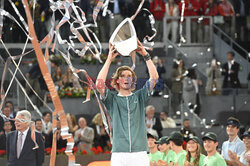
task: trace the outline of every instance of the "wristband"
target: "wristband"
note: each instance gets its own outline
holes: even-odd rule
[[[148,52],[145,56],[143,56],[145,62],[151,59],[151,57]]]

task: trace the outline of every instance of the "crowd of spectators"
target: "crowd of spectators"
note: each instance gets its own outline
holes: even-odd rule
[[[213,16],[213,22],[221,28],[225,32],[234,38],[240,41],[249,41],[249,9],[250,5],[248,0],[185,0],[184,16],[196,16],[201,18],[191,19],[191,42],[207,42],[209,39],[209,26],[210,20],[206,18],[204,19],[200,16]],[[178,36],[178,28],[180,20],[179,16],[181,15],[182,10],[182,4],[180,0],[146,0],[142,8],[147,8],[155,16],[155,27],[158,32],[155,41],[162,41],[162,34],[164,33],[174,42],[179,41]],[[128,1],[122,0],[109,1],[109,5],[108,9],[113,13],[111,15],[107,14],[104,18],[102,15],[102,9],[100,12],[97,19],[98,27],[93,29],[97,35],[101,42],[107,42],[116,27],[124,18],[132,16],[135,12],[140,2],[135,0]],[[33,1],[30,0],[30,8],[34,17],[34,25],[39,40],[42,40],[49,31],[51,27],[51,21],[52,11],[49,5],[49,0],[38,0],[35,5],[35,9],[33,12]],[[24,42],[26,39],[25,35],[19,27],[11,20],[4,18],[3,40],[7,42]],[[150,22],[146,14],[141,11],[134,21],[134,23],[138,37],[141,41],[147,34],[152,34]],[[93,23],[93,10],[96,4],[96,1],[90,0],[82,0],[76,3],[85,13],[87,19],[87,23]],[[60,28],[60,32],[62,39],[67,39],[70,34],[70,25],[66,23]],[[9,12],[16,18],[18,18],[8,0],[4,0],[4,9]],[[21,0],[15,0],[13,1],[20,13],[24,18],[26,20],[25,14]],[[56,24],[62,19],[63,15],[58,11],[55,12]],[[163,19],[167,15],[167,23],[166,32],[163,32]],[[186,21],[182,22],[185,28]],[[186,32],[184,27],[184,37]],[[61,8],[62,13],[65,11]]]
[[[179,164],[180,166],[199,165],[203,165],[212,166],[216,165],[224,166],[228,165],[247,166],[250,164],[249,151],[249,145],[250,131],[240,131],[240,122],[237,118],[231,117],[227,119],[226,130],[229,139],[223,143],[220,150],[218,150],[218,138],[216,134],[212,132],[210,132],[203,134],[202,138],[198,138],[191,127],[189,119],[184,119],[182,128],[176,128],[176,122],[165,112],[161,112],[160,115],[155,114],[155,107],[152,105],[148,105],[145,110],[145,124],[147,128],[149,153],[148,154],[151,166],[165,166],[172,163]],[[106,151],[110,151],[112,146],[108,135],[105,130],[103,123],[101,114],[97,113],[88,125],[87,120],[82,116],[78,118],[78,125],[74,114],[67,114],[67,120],[69,127],[69,131],[74,137],[76,151],[88,153],[92,151],[92,148],[102,148],[102,152]],[[52,117],[50,112],[43,112],[41,119],[34,120],[36,132],[41,133],[44,140],[45,148],[45,153],[49,154],[48,149],[52,148],[53,133],[55,133],[57,150],[58,149],[57,153],[63,153],[59,150],[65,149],[67,145],[67,140],[64,140],[61,135],[61,124],[59,119],[56,119],[56,128],[53,130],[52,121]],[[0,150],[5,150],[6,146],[5,142],[7,133],[15,130],[15,125],[12,120],[10,120],[0,117]],[[7,101],[3,110],[3,114],[10,119],[15,118],[16,111],[14,109],[13,102]],[[165,128],[174,128],[173,132],[169,133],[166,135],[161,132]]]
[[[246,131],[241,135],[239,133],[239,129],[240,123],[238,119],[233,117],[227,118],[226,130],[228,137],[227,141],[223,142],[221,150],[221,153],[219,149],[218,136],[213,132],[208,132],[204,134],[201,138],[197,137],[190,129],[188,120],[185,120],[185,124],[184,128],[180,131],[173,131],[167,135],[160,138],[152,133],[147,134],[148,138],[148,142],[149,152],[148,156],[150,160],[150,166],[165,166],[169,165],[188,166],[227,166],[225,165],[234,166],[249,166],[250,162],[249,152],[249,148],[250,130]]]

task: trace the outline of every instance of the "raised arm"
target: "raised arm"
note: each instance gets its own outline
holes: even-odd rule
[[[104,94],[105,92],[105,85],[106,79],[109,69],[111,63],[119,53],[115,53],[116,49],[110,44],[109,45],[109,52],[108,57],[104,65],[98,75],[96,82],[96,87],[98,91],[104,99],[105,96]]]
[[[150,92],[152,91],[154,87],[158,80],[159,76],[157,70],[155,66],[150,58],[148,60],[147,57],[148,55],[149,57],[148,53],[142,45],[138,39],[137,41],[138,47],[136,51],[138,53],[142,55],[146,61],[146,63],[149,74],[150,80],[149,78],[150,82]]]

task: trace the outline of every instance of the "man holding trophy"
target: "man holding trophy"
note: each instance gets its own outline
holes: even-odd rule
[[[148,149],[147,142],[147,136],[145,122],[145,105],[159,77],[155,66],[152,61],[150,56],[137,38],[131,20],[125,19],[116,29],[110,40],[108,57],[97,78],[96,87],[104,104],[109,111],[112,121],[112,131],[113,135],[111,166],[115,166],[119,165],[126,166],[149,166],[149,160],[147,154]],[[113,76],[111,84],[115,89],[117,93],[110,90],[105,87],[105,83],[111,62],[115,59],[117,55],[129,56],[134,51],[143,56],[143,57],[148,69],[150,78],[149,79],[142,88],[134,92],[136,81],[136,76],[134,71],[129,66],[122,66],[117,69]]]

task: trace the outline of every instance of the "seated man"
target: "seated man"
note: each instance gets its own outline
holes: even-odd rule
[[[87,126],[87,123],[85,118],[81,117],[80,119],[79,117],[78,123],[80,128],[75,132],[75,134],[74,138],[76,145],[78,148],[78,149],[82,151],[85,150],[88,152],[90,152],[94,138],[94,130],[91,128]]]
[[[160,117],[162,128],[175,128],[176,127],[176,123],[171,117],[170,118],[166,112],[162,111],[160,114]]]

